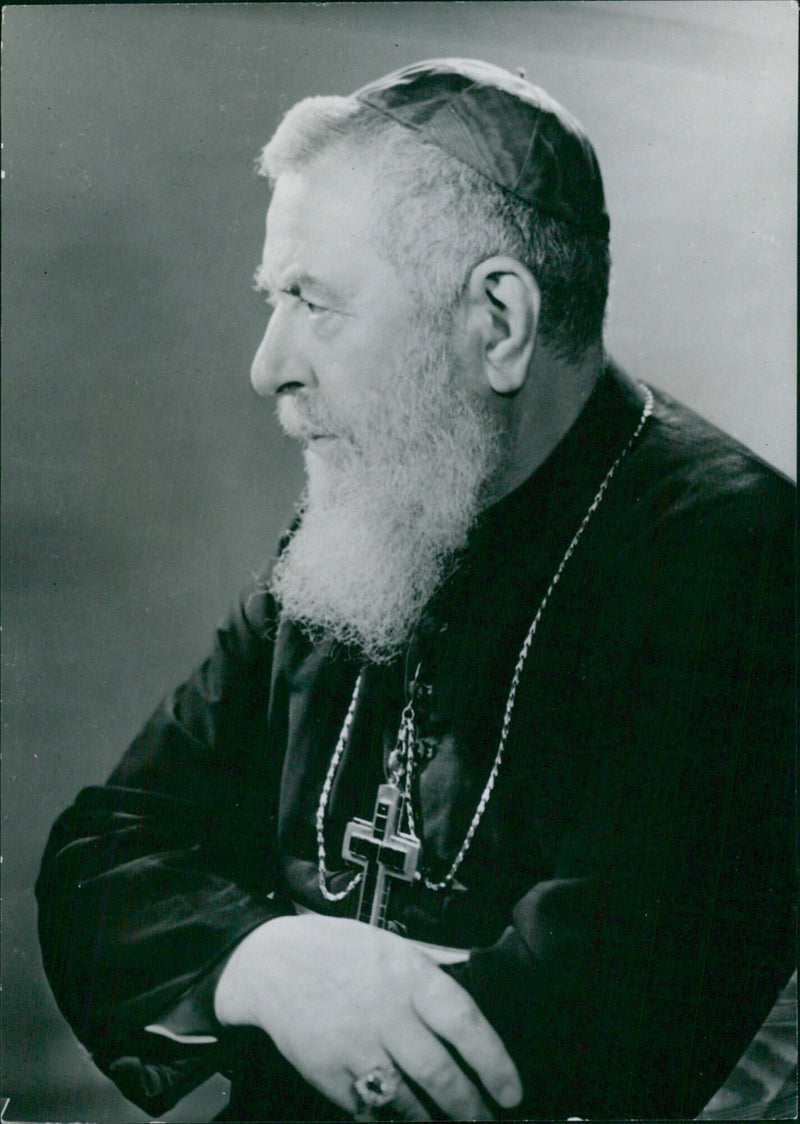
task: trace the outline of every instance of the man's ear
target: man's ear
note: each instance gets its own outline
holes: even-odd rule
[[[534,277],[524,265],[510,256],[498,255],[480,262],[471,272],[465,295],[467,340],[474,360],[480,363],[485,378],[497,394],[515,394],[522,386],[527,376],[535,346],[541,301],[540,290]]]

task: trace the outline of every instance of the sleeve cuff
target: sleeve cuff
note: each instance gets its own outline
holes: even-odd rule
[[[214,996],[219,979],[227,962],[227,956],[190,989],[169,1009],[161,1014],[158,1019],[143,1028],[147,1032],[165,1037],[179,1044],[194,1045],[213,1045],[219,1041],[224,1029],[214,1015]]]

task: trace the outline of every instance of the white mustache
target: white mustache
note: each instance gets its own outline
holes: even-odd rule
[[[294,439],[309,441],[321,436],[337,436],[336,428],[332,421],[321,416],[319,411],[310,406],[307,400],[301,404],[296,396],[285,395],[278,400],[276,410],[279,423],[286,434]]]

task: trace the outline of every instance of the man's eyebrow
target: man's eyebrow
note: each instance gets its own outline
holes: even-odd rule
[[[268,293],[274,291],[274,287],[272,276],[263,262],[258,264],[254,272],[253,281],[253,286],[256,291]]]
[[[304,271],[297,271],[291,270],[277,282],[271,271],[262,261],[255,270],[254,281],[255,288],[259,291],[273,292],[277,289],[282,290],[298,289],[306,295],[319,297],[337,306],[342,303],[342,297],[329,286],[314,276]]]

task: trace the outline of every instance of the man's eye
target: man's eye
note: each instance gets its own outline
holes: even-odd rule
[[[266,303],[272,310],[276,309],[280,298],[284,296],[289,297],[303,305],[308,311],[310,315],[319,316],[325,314],[331,310],[326,307],[318,304],[304,297],[298,285],[285,288],[280,288],[276,290],[261,288]]]
[[[316,304],[303,296],[299,286],[293,286],[283,291],[288,295],[297,300],[306,307],[311,314],[321,314],[327,311],[326,307]]]

